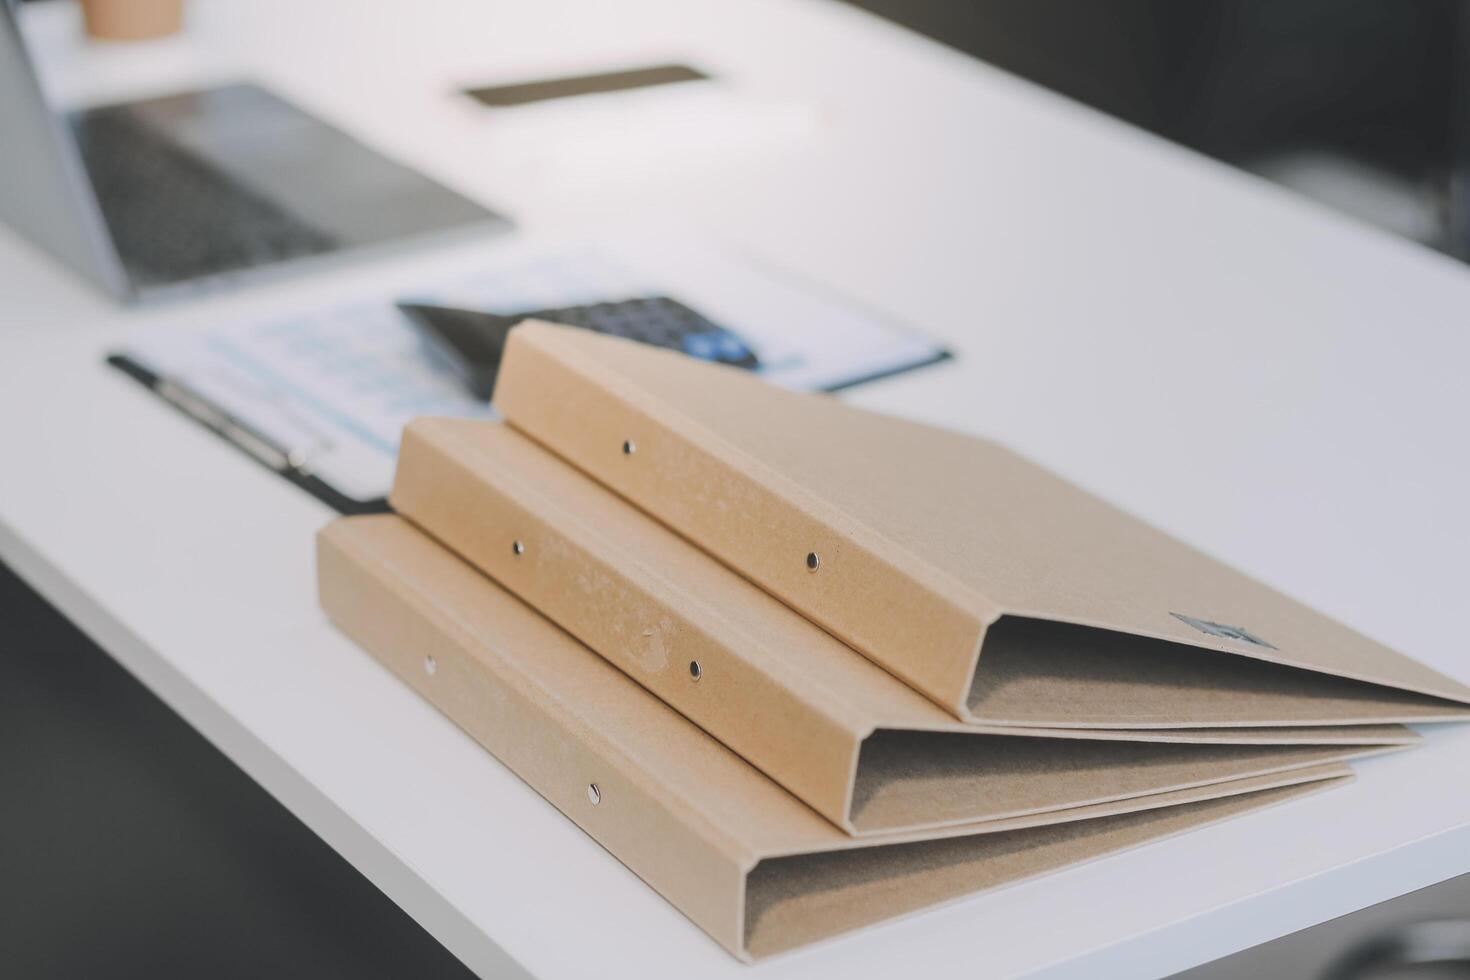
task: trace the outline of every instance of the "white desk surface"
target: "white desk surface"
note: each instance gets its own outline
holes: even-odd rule
[[[1470,501],[1470,270],[1337,217],[852,10],[817,0],[670,0],[400,3],[193,0],[188,36],[154,45],[84,48],[66,6],[44,5],[29,15],[56,91],[67,99],[118,97],[247,73],[543,233],[632,216],[680,216],[942,336],[960,355],[955,363],[860,389],[850,397],[865,405],[996,436],[1149,520],[1438,668],[1467,680]],[[4,230],[0,236],[0,555],[474,969],[502,976],[513,962],[535,977],[883,977],[948,973],[1080,977],[1169,973],[1470,870],[1470,729],[1435,731],[1425,749],[1360,765],[1357,785],[959,904],[751,968],[740,966],[564,818],[327,625],[314,604],[311,540],[328,510],[157,403],[99,361],[129,330],[162,330],[351,291],[354,281],[415,278],[494,244],[382,260],[208,299],[124,313]],[[786,99],[815,122],[763,137],[591,149],[587,168],[564,152],[594,117],[565,110],[493,119],[450,92],[454,85],[634,64],[671,56],[709,67],[750,98]]]

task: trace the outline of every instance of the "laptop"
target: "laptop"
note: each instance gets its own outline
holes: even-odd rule
[[[121,300],[146,300],[168,292],[207,287],[344,253],[449,235],[507,230],[511,222],[373,150],[257,85],[245,83],[84,109],[60,117],[49,110],[10,0],[0,0],[0,132],[5,135],[0,161],[0,218]]]

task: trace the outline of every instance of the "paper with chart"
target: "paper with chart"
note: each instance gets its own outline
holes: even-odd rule
[[[492,410],[463,391],[454,377],[432,359],[394,304],[406,300],[508,313],[652,295],[670,295],[740,335],[760,359],[762,376],[793,388],[833,389],[931,362],[946,355],[933,341],[748,259],[701,242],[666,237],[605,239],[569,244],[525,243],[487,253],[484,265],[407,292],[364,294],[338,304],[139,338],[122,353],[151,372],[207,402],[281,450],[291,460],[355,501],[382,498],[390,487],[402,426],[417,415],[490,416]]]

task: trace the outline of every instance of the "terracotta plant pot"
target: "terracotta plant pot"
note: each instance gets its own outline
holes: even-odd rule
[[[103,40],[140,40],[164,37],[178,32],[182,25],[184,0],[82,0],[85,28],[91,38]]]

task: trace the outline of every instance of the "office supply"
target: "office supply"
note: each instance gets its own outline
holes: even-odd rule
[[[648,296],[560,308],[500,314],[415,303],[398,303],[399,309],[445,365],[453,372],[476,398],[489,401],[510,328],[525,320],[534,319],[606,333],[676,350],[704,359],[756,370],[760,362],[739,335],[715,323],[672,297]]]
[[[1081,805],[1134,806],[1152,794],[1376,754],[1419,739],[1399,726],[1325,730],[1320,741],[1311,730],[1168,731],[1158,745],[1155,733],[974,727],[956,719],[828,634],[500,422],[421,418],[407,427],[391,501],[395,510],[595,651],[845,831],[861,835],[1031,817]]]
[[[686,65],[666,64],[648,67],[489,86],[466,88],[465,94],[491,108],[504,108],[568,97],[615,92],[683,82],[706,80],[710,76]]]
[[[685,179],[722,170],[743,159],[756,167],[773,153],[798,153],[831,124],[819,99],[712,70],[713,77],[690,77],[685,67],[670,66],[668,70],[630,76],[627,81],[667,78],[675,83],[629,85],[601,92],[575,92],[582,80],[571,86],[535,84],[523,89],[516,83],[528,70],[502,75],[513,84],[505,95],[512,99],[566,92],[574,95],[494,107],[459,99],[458,114],[481,130],[474,142],[502,161],[501,176],[517,175],[544,186],[601,199],[598,188],[615,194],[628,183],[646,184],[651,190],[669,179]],[[575,62],[592,70],[587,85],[625,81],[614,72],[609,78],[594,73],[604,60]],[[568,62],[558,57],[548,64],[561,67]],[[456,90],[462,86],[463,74],[454,80]],[[718,194],[716,185],[706,185],[707,192]],[[545,62],[528,71],[544,71]],[[479,71],[467,77],[479,81]],[[510,61],[500,71],[510,71]]]
[[[80,110],[62,121],[49,110],[9,2],[0,5],[0,126],[7,134],[7,151],[0,159],[0,217],[119,298],[140,299],[185,285],[195,287],[312,257],[456,232],[504,230],[509,222],[368,147],[255,84],[236,84]]]
[[[1261,585],[1053,476],[999,445],[770,386],[742,373],[584,331],[530,322],[513,331],[498,384],[495,405],[509,422],[865,654],[962,719],[1008,726],[1157,728],[1448,720],[1470,717],[1470,689]]]
[[[319,599],[334,623],[461,727],[734,955],[746,960],[763,958],[968,894],[1012,883],[1351,781],[1344,766],[1326,766],[1175,794],[1159,809],[1087,819],[1086,810],[1060,814],[1052,825],[1007,830],[1003,824],[861,841],[844,835],[572,638],[397,517],[386,515],[336,520],[318,538]]]
[[[280,436],[261,431],[250,422],[234,415],[217,403],[179,383],[156,374],[152,370],[124,355],[112,355],[107,360],[108,364],[144,386],[167,404],[275,473],[343,514],[379,513],[386,510],[386,502],[375,499],[357,499],[347,496],[312,470],[310,464],[314,444],[310,433],[294,443],[276,441]]]
[[[278,448],[312,479],[309,489],[344,513],[380,509],[390,486],[402,428],[417,415],[487,417],[488,411],[440,361],[426,357],[423,342],[394,303],[502,312],[593,307],[610,297],[672,296],[738,337],[765,377],[795,387],[841,387],[944,359],[948,354],[926,338],[802,284],[783,279],[755,261],[710,244],[685,231],[667,227],[567,242],[525,237],[462,261],[411,292],[365,287],[351,299],[164,333],[139,330],[113,358],[135,379],[160,378],[259,443]]]

